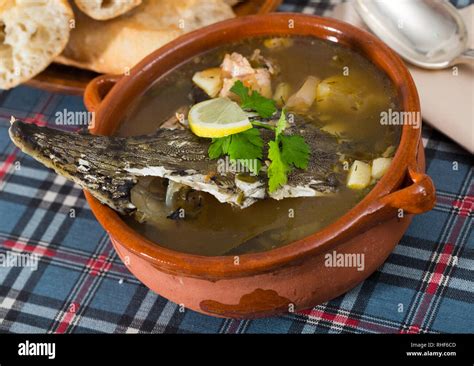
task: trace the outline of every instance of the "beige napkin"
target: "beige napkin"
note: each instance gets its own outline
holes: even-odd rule
[[[472,153],[474,153],[474,65],[457,65],[457,77],[454,69],[450,68],[443,70],[426,70],[407,64],[416,84],[420,96],[423,119]],[[353,7],[351,3],[343,3],[336,6],[328,16],[345,21],[361,28],[368,29]],[[470,36],[469,41],[470,47],[474,49],[474,5],[459,10],[464,19]]]

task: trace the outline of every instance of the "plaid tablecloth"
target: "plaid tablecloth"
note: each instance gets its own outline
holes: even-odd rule
[[[438,133],[424,126],[423,137],[427,158],[427,172],[434,179],[438,196],[436,207],[430,212],[416,217],[406,234],[383,266],[367,280],[345,295],[303,313],[250,321],[212,318],[189,310],[181,312],[177,305],[150,291],[132,276],[118,258],[105,232],[94,218],[80,189],[20,152],[9,140],[7,131],[11,114],[30,123],[53,124],[55,111],[84,111],[81,97],[54,94],[24,86],[0,93],[0,256],[5,259],[14,252],[38,255],[37,269],[33,260],[22,267],[0,265],[0,332],[66,333],[123,332],[236,333],[317,333],[432,332],[474,332],[474,239],[472,229],[472,209],[474,194],[472,156]],[[280,10],[323,14],[335,3],[316,1],[285,1]],[[467,1],[458,1],[459,5],[466,5]]]

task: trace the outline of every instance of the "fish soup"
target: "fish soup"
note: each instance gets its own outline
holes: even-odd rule
[[[241,98],[230,90],[238,80],[251,92],[255,91],[264,98],[273,99],[277,110],[273,117],[264,118],[243,107],[253,127],[259,129],[264,145],[262,158],[258,160],[262,168],[257,176],[248,171],[239,174],[238,166],[224,155],[214,160],[204,181],[216,182],[213,172],[219,168],[218,163],[232,171],[231,180],[242,183],[233,188],[236,195],[231,198],[211,192],[202,181],[199,186],[186,186],[176,173],[171,180],[160,177],[141,177],[131,193],[131,200],[138,210],[131,216],[124,216],[124,220],[141,234],[163,247],[184,252],[209,256],[230,255],[265,251],[282,246],[309,235],[333,222],[357,204],[371,189],[387,170],[400,139],[401,127],[381,124],[381,113],[400,108],[396,91],[387,76],[361,55],[334,43],[303,37],[285,38],[257,38],[216,48],[183,63],[156,81],[130,109],[117,134],[121,136],[135,136],[153,133],[161,128],[172,126],[178,132],[189,128],[190,108],[211,98],[220,99],[215,105],[230,99],[243,106]],[[276,136],[274,131],[283,112],[287,120],[287,130],[299,134],[309,148],[310,159],[306,170],[294,166],[287,174],[287,184],[282,184],[270,194],[267,178],[271,163],[268,155],[269,143]],[[254,187],[260,180],[264,181],[265,188],[257,193],[246,187]],[[207,146],[219,139],[200,139]],[[217,183],[225,186],[221,174]],[[183,175],[194,174],[188,169]]]

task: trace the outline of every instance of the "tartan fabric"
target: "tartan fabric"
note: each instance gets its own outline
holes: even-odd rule
[[[438,198],[435,208],[430,212],[416,217],[407,232],[386,262],[368,279],[343,296],[304,312],[257,320],[216,319],[187,310],[182,312],[177,305],[151,292],[131,275],[116,255],[106,234],[94,218],[79,188],[48,170],[15,148],[9,140],[7,131],[11,115],[38,124],[53,124],[55,112],[63,110],[82,111],[84,107],[80,97],[55,94],[23,86],[0,93],[0,254],[15,251],[38,254],[39,262],[36,271],[29,267],[0,267],[0,332],[33,333],[137,333],[162,332],[179,333],[447,333],[453,332],[472,333],[474,328],[474,238],[472,228],[472,208],[474,197],[472,156],[437,132],[425,126],[422,140],[426,147],[427,171],[436,184]],[[324,14],[334,5],[335,1],[289,1],[282,4],[280,10]],[[457,6],[465,6],[469,1],[459,0]]]

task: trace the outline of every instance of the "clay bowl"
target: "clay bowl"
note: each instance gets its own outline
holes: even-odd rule
[[[166,249],[146,239],[124,223],[119,215],[85,192],[88,201],[97,219],[109,234],[116,251],[132,273],[149,288],[172,301],[199,312],[217,317],[250,318],[267,316],[310,308],[344,293],[365,279],[383,263],[399,241],[411,221],[412,215],[424,212],[432,208],[435,201],[435,191],[431,179],[424,173],[424,155],[419,129],[405,123],[400,144],[389,170],[368,195],[356,206],[332,224],[310,236],[283,247],[262,253],[241,255],[237,258],[232,256],[210,257],[187,254]],[[383,43],[371,35],[348,24],[331,19],[299,14],[280,13],[245,17],[222,22],[183,36],[148,56],[132,70],[129,76],[99,76],[87,86],[84,99],[88,109],[96,112],[96,124],[92,132],[105,135],[113,133],[130,106],[155,80],[178,64],[204,51],[225,43],[255,36],[297,35],[314,37],[340,43],[361,53],[389,76],[398,91],[404,111],[419,112],[420,108],[417,92],[413,81],[403,62]],[[364,254],[365,268],[361,271],[354,267],[329,267],[325,265],[325,255],[334,251],[338,254]]]

